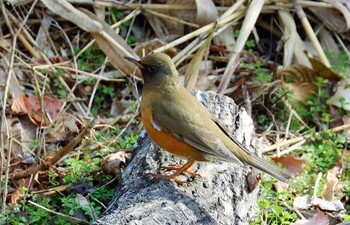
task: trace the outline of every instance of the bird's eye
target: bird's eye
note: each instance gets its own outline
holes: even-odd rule
[[[147,68],[148,72],[153,73],[157,71],[158,70],[156,66],[150,66]]]

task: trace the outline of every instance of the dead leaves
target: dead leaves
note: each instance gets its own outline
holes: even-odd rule
[[[11,107],[12,111],[17,114],[27,114],[33,123],[39,126],[45,127],[50,125],[57,117],[64,102],[62,100],[49,97],[45,96],[41,99],[35,96],[29,96],[23,95],[18,98],[13,100]]]
[[[302,166],[305,162],[304,160],[298,159],[291,155],[287,156],[279,157],[273,157],[272,159],[275,163],[280,164],[281,164],[283,168],[286,168],[294,177],[302,172]]]
[[[314,216],[309,219],[302,219],[295,222],[290,225],[323,225],[327,225],[329,224],[329,220],[327,216],[321,211],[317,209],[316,210],[316,214],[315,212]]]
[[[292,93],[294,98],[301,103],[305,102],[310,97],[316,95],[317,86],[313,83],[315,83],[318,77],[330,80],[337,81],[341,81],[342,77],[326,66],[318,60],[308,56],[308,58],[312,66],[312,69],[300,64],[295,64],[279,70],[277,76],[281,78],[282,82],[282,86],[284,87]]]

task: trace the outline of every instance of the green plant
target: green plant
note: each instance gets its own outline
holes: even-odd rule
[[[262,193],[258,205],[260,211],[260,215],[256,219],[251,222],[251,225],[261,225],[265,224],[272,225],[289,224],[297,219],[298,217],[294,211],[286,210],[286,206],[291,205],[293,201],[294,197],[289,191],[276,192],[272,190],[274,182],[266,180],[261,183]]]

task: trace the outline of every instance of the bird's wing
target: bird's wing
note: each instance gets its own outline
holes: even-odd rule
[[[226,125],[222,123],[219,119],[212,114],[211,115],[211,119],[221,130],[223,132],[238,146],[245,152],[249,155],[252,155],[252,152],[248,151],[247,148],[242,145],[236,138],[231,135],[229,130]]]
[[[176,99],[157,101],[152,104],[152,123],[155,128],[163,130],[165,132],[169,133],[178,139],[206,153],[207,160],[213,160],[217,159],[235,162],[241,164],[241,162],[224,144],[215,132],[216,131],[209,128],[212,126],[217,126],[212,119],[212,116],[201,103],[194,99],[187,101],[183,101],[183,98],[178,98],[178,102]],[[191,98],[195,98],[190,94],[182,97]]]

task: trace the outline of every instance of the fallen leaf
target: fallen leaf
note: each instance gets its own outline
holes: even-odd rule
[[[334,80],[338,81],[343,79],[344,78],[335,72],[330,68],[325,65],[319,60],[315,58],[311,57],[305,52],[304,52],[308,58],[312,66],[313,70],[317,73],[319,77],[330,80]]]
[[[295,222],[290,225],[327,225],[329,224],[329,220],[327,216],[323,212],[318,209],[316,209],[316,213],[315,214],[312,218],[308,219],[302,219],[298,220]]]
[[[26,191],[28,191],[25,189],[27,189],[36,183],[36,181],[35,179],[27,178],[26,179],[22,179],[20,183],[17,187],[15,191],[11,194],[10,203],[19,203],[22,198],[23,198]]]
[[[124,168],[128,160],[130,160],[130,158],[131,154],[129,152],[125,151],[118,151],[118,152],[110,154],[103,158],[101,165],[102,170],[107,174],[111,174],[115,176],[116,177],[120,177],[121,174],[124,170]]]
[[[313,205],[311,204],[312,196],[310,195],[306,195],[302,196],[298,196],[294,199],[293,204],[293,208],[300,210],[304,210],[308,209]]]
[[[318,206],[321,209],[327,211],[332,211],[334,212],[339,211],[344,209],[343,203],[339,200],[329,201],[323,199],[317,198],[315,200],[314,198],[313,204],[314,206]]]
[[[327,173],[326,179],[326,183],[324,187],[324,189],[322,195],[323,199],[327,200],[328,201],[332,201],[334,197],[334,191],[336,186],[338,182],[337,173],[336,175],[336,170],[329,170]]]
[[[302,171],[302,166],[305,162],[304,160],[298,159],[293,156],[289,155],[290,156],[282,157],[273,157],[272,159],[275,163],[279,163],[280,164],[290,172],[293,176],[300,174]]]
[[[294,199],[293,204],[293,208],[300,210],[304,210],[308,209],[313,206],[315,206],[323,210],[330,211],[339,211],[344,209],[344,207],[341,201],[340,200],[332,201],[327,201],[323,199],[316,197],[313,200],[311,195],[306,195],[304,196],[299,196]]]
[[[11,110],[15,113],[20,114],[28,114],[32,122],[39,126],[40,125],[43,127],[50,125],[53,120],[55,120],[64,102],[60,99],[56,99],[46,96],[44,96],[42,100],[35,96],[29,96],[23,95],[18,98],[13,100],[13,102],[11,106]]]
[[[303,65],[299,64],[295,64],[277,72],[277,76],[281,78],[282,82],[282,86],[286,88],[292,92],[294,99],[298,100],[299,102],[303,102],[307,100],[307,97],[314,95],[314,91],[318,89],[313,83],[318,75],[315,71]]]

